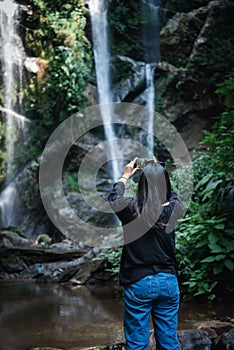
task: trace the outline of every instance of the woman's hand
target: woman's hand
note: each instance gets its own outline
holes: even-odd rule
[[[121,178],[121,182],[122,180],[126,180],[126,181],[122,181],[126,183],[129,178],[139,169],[136,167],[134,167],[137,157],[136,157],[125,166],[123,174]]]

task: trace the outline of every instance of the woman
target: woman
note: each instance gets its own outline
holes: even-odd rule
[[[177,325],[177,315],[179,307],[179,291],[177,279],[177,264],[175,254],[175,235],[174,228],[179,211],[180,203],[176,194],[172,192],[168,172],[164,167],[154,160],[148,161],[143,168],[139,179],[136,198],[124,197],[126,183],[138,169],[135,165],[137,157],[125,166],[123,174],[119,181],[114,185],[108,199],[113,209],[121,221],[124,234],[124,243],[120,266],[120,285],[124,285],[124,331],[126,340],[127,350],[147,350],[148,346],[151,314],[154,328],[157,350],[178,350]]]

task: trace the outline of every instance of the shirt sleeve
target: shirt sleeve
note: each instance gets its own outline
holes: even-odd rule
[[[129,209],[128,206],[132,199],[132,197],[124,197],[125,189],[125,185],[122,181],[118,181],[118,182],[114,184],[112,189],[109,195],[108,196],[108,200],[114,212],[116,212],[118,216],[122,218],[123,214],[125,217],[126,213],[128,217],[129,215],[129,213],[127,213]]]
[[[112,202],[123,196],[125,192],[125,185],[122,181],[118,181],[118,182],[114,184],[112,189],[109,195],[108,196],[108,201],[111,202]]]
[[[178,198],[178,194],[172,189],[171,193],[171,197],[170,200],[177,200]]]
[[[168,224],[166,229],[166,233],[175,229],[178,223],[178,220],[183,217],[184,211],[183,205],[180,198],[177,193],[172,190],[171,195],[170,201],[171,205],[171,210],[170,217],[168,221]]]

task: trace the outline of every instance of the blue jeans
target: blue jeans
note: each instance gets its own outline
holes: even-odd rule
[[[144,277],[139,281],[124,287],[124,330],[126,341],[127,350],[147,350],[148,346],[150,326],[150,316],[152,315],[157,350],[178,350],[179,348],[177,333],[179,301],[179,289],[176,276],[171,274],[161,272],[157,274]]]

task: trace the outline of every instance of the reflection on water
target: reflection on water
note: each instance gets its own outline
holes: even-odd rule
[[[83,286],[74,290],[71,290],[56,284],[35,284],[27,282],[23,283],[10,283],[0,282],[0,350],[22,350],[31,345],[41,345],[67,347],[78,346],[91,346],[94,344],[103,344],[122,341],[122,322],[121,318],[122,308],[121,302],[114,300],[109,289],[97,287],[90,289]]]
[[[93,286],[88,288],[84,286],[74,289],[69,289],[57,284],[39,284],[27,282],[0,282],[0,350],[24,350],[31,345],[58,347],[69,349],[75,346],[80,348],[90,346],[112,344],[123,340],[122,318],[123,304],[121,300],[116,299],[111,288],[107,287]],[[215,309],[206,305],[194,305],[192,303],[181,305],[179,317],[180,322],[179,329],[185,329],[192,328],[195,322],[220,317],[230,316],[234,308],[221,306],[216,307]]]

